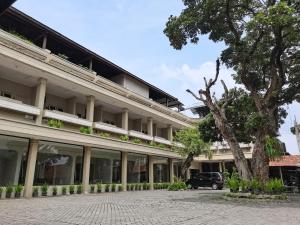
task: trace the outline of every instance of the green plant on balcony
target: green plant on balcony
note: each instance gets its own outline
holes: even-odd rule
[[[35,43],[34,42],[23,35],[20,34],[14,30],[7,31],[9,32],[9,33],[21,39],[27,43],[30,44],[35,45]]]
[[[83,186],[81,185],[77,185],[77,194],[81,194],[83,189]]]
[[[56,128],[61,128],[63,126],[63,122],[59,120],[55,119],[48,119],[48,126]]]
[[[6,188],[6,198],[10,198],[12,193],[14,189],[13,186],[9,186],[7,187]]]
[[[41,187],[42,195],[43,196],[47,196],[48,189],[48,185],[46,184],[45,184]]]
[[[33,189],[32,196],[34,197],[38,197],[39,189],[39,187],[38,186],[34,186]]]
[[[67,55],[60,53],[56,54],[61,58],[67,60],[69,60],[69,57]]]
[[[129,137],[126,135],[121,135],[120,138],[121,141],[129,141]]]
[[[80,133],[87,134],[91,134],[92,130],[91,127],[87,127],[84,126],[80,127]]]
[[[161,149],[165,149],[166,147],[166,145],[161,143],[157,145],[159,146],[158,147]]]
[[[142,143],[141,139],[137,138],[135,138],[131,141],[133,141],[133,143],[137,144],[141,144]]]
[[[15,193],[15,197],[17,198],[20,198],[21,194],[21,193],[23,190],[23,186],[21,185],[17,185],[17,187],[16,185],[14,189]]]
[[[156,142],[152,141],[151,140],[148,144],[153,147],[157,147],[158,144]]]
[[[106,138],[110,137],[110,134],[105,132],[100,132],[99,135],[104,138]]]

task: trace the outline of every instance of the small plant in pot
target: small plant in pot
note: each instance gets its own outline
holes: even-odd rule
[[[102,191],[102,185],[103,184],[99,183],[97,185],[97,193],[101,193]]]
[[[47,196],[48,189],[48,185],[46,184],[45,184],[41,187],[42,195],[43,196]]]
[[[118,187],[118,191],[123,191],[124,189],[123,185],[119,185]]]
[[[70,185],[69,188],[69,190],[70,194],[74,194],[75,190],[75,186],[74,185]]]
[[[17,187],[16,185],[14,189],[15,191],[15,198],[20,198],[22,190],[23,190],[23,186],[21,185],[17,185]]]
[[[90,185],[90,193],[95,193],[95,185]]]
[[[62,189],[62,195],[66,195],[67,191],[67,186],[63,186]]]
[[[77,194],[81,194],[82,192],[83,186],[82,185],[78,185],[77,188]]]
[[[34,187],[33,188],[33,194],[32,192],[33,197],[38,197],[39,189],[40,188],[36,186]]]
[[[55,196],[57,195],[57,187],[55,185],[52,189],[52,195]]]
[[[14,188],[12,187],[14,186],[9,186],[7,187],[6,188],[6,198],[11,198],[11,194],[12,194]]]
[[[135,184],[135,191],[139,190],[139,184],[137,184],[139,183]]]
[[[114,192],[116,191],[116,186],[117,185],[113,184],[111,186],[111,191]]]
[[[109,192],[110,190],[110,184],[106,184],[105,187],[105,192]]]
[[[4,188],[2,187],[0,187],[0,200],[2,196],[2,193],[4,192]]]

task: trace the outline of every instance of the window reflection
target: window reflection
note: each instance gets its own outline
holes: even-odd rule
[[[168,182],[170,181],[169,176],[169,163],[168,158],[158,157],[154,157],[153,167],[154,171],[154,182],[157,183],[161,183]]]
[[[130,183],[141,183],[148,182],[148,158],[146,155],[142,155],[138,154],[128,153],[127,173],[127,182]]]

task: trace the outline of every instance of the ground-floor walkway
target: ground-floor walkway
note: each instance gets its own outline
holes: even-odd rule
[[[112,225],[135,224],[140,225],[149,224],[158,225],[169,224],[173,225],[178,224],[186,224],[195,225],[199,224],[208,225],[280,225],[286,224],[293,225],[300,225],[300,196],[295,196],[287,202],[248,202],[244,201],[240,202],[229,202],[221,199],[222,191],[200,190],[196,191],[169,192],[167,191],[144,191],[130,192],[110,193],[56,197],[10,200],[0,200],[0,224],[40,224],[54,225],[73,224],[108,224]]]

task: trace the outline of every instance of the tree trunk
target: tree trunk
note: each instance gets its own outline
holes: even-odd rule
[[[194,159],[194,155],[193,153],[189,153],[187,157],[182,166],[181,173],[181,175],[180,176],[183,181],[186,181],[187,179],[187,172],[189,168],[190,167],[192,162]]]

